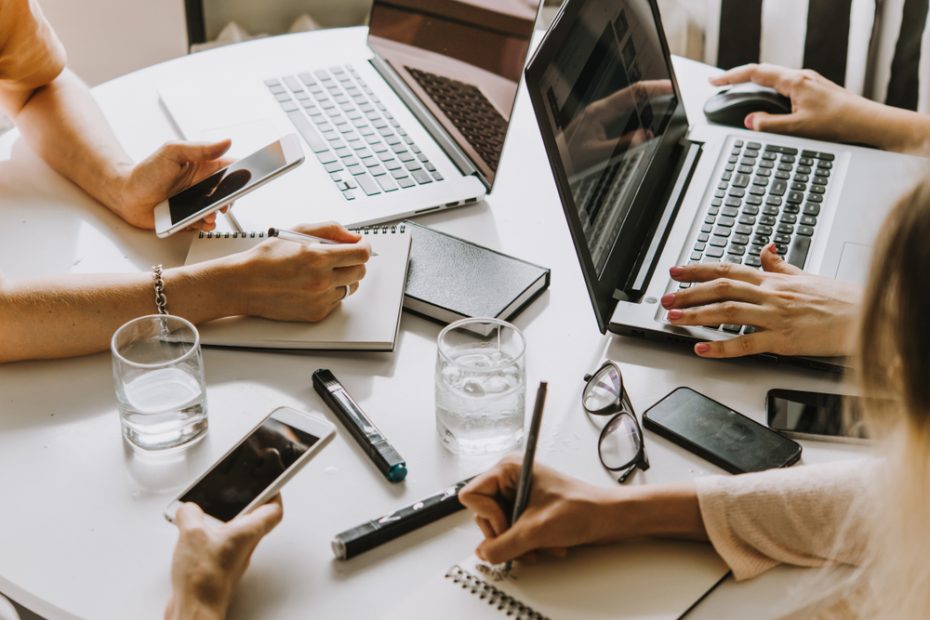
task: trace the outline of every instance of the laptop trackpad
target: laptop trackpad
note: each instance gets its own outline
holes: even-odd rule
[[[870,268],[872,250],[871,246],[863,244],[850,242],[846,242],[843,248],[839,264],[834,279],[857,283],[864,285],[867,280]]]

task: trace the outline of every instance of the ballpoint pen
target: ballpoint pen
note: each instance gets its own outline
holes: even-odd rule
[[[526,443],[520,478],[518,483],[511,520],[512,527],[525,509],[530,495],[533,464],[547,392],[547,382],[540,382],[537,392],[531,421]],[[504,566],[504,572],[508,574],[512,565],[512,561],[507,561]]]
[[[327,245],[349,245],[346,243],[286,229],[272,227],[268,229],[267,236],[274,237],[299,243],[317,243]],[[379,256],[376,252],[372,251],[370,256]]]

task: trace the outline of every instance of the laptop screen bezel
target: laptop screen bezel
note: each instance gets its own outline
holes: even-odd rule
[[[627,287],[638,267],[638,260],[645,252],[652,238],[664,205],[659,203],[672,181],[671,176],[676,168],[680,154],[680,143],[688,131],[688,122],[656,0],[648,0],[657,29],[663,57],[666,63],[677,102],[647,171],[632,201],[631,213],[641,213],[642,217],[632,224],[633,229],[623,231],[627,237],[636,232],[640,240],[638,244],[618,244],[619,238],[614,240],[606,262],[600,273],[593,261],[574,199],[567,173],[563,166],[555,136],[551,129],[544,93],[541,84],[545,73],[564,44],[577,17],[587,0],[566,0],[526,67],[526,83],[550,165],[601,333],[606,332],[617,301],[616,294],[618,290],[629,293]]]

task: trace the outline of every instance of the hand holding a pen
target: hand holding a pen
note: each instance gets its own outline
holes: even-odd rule
[[[465,507],[475,513],[475,519],[486,539],[476,548],[476,555],[481,559],[495,564],[530,556],[536,552],[563,555],[568,547],[600,541],[603,537],[596,531],[603,525],[595,515],[599,513],[601,505],[609,495],[606,490],[569,478],[546,466],[534,465],[532,489],[524,512],[514,523],[510,524],[510,515],[521,473],[521,456],[515,454],[505,458],[490,470],[478,476],[460,491],[459,499]]]
[[[297,232],[338,242],[334,244],[303,243],[282,239],[270,239],[241,255],[242,268],[235,270],[236,278],[225,290],[242,294],[243,314],[284,321],[320,321],[330,314],[345,299],[356,291],[366,272],[365,264],[371,255],[371,246],[358,235],[334,223],[296,227]]]

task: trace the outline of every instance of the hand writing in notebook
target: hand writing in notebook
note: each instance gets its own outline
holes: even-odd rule
[[[476,522],[486,538],[475,551],[480,559],[494,563],[531,558],[538,552],[563,556],[571,546],[601,544],[643,537],[669,537],[707,540],[693,485],[655,485],[599,487],[564,475],[546,466],[535,465],[533,475],[533,484],[528,505],[519,519],[510,527],[507,508],[513,502],[522,465],[518,456],[508,456],[492,469],[474,479],[460,491],[459,498],[463,505],[475,513]]]
[[[304,245],[277,239],[270,239],[243,253],[243,259],[249,262],[250,268],[243,272],[244,290],[248,292],[245,314],[283,321],[320,321],[337,308],[341,301],[355,292],[366,272],[365,264],[371,255],[370,245],[359,235],[346,230],[337,224],[325,224],[313,226],[298,226],[296,231],[336,241],[341,245]]]

